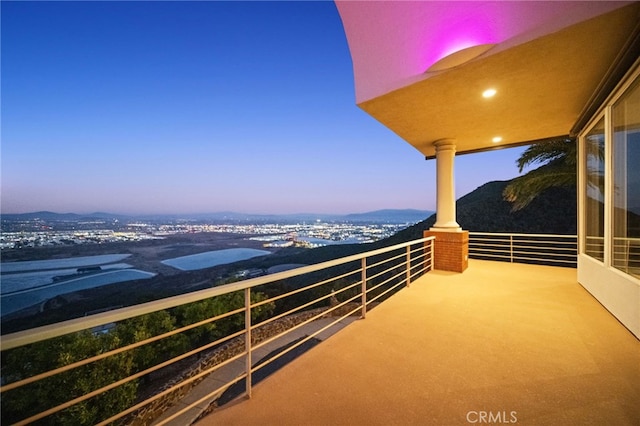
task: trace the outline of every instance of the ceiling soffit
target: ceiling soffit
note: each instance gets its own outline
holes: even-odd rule
[[[435,155],[433,141],[445,138],[457,138],[457,152],[496,148],[491,138],[500,135],[503,139],[502,146],[568,134],[586,104],[640,19],[640,4],[636,3],[556,32],[433,75],[423,80],[359,104],[360,107],[428,157]],[[497,89],[497,95],[491,99],[484,99],[480,94],[489,87]]]

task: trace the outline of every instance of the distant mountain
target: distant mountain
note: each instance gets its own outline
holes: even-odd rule
[[[120,220],[126,218],[126,216],[108,213],[99,212],[87,214],[65,213],[58,213],[47,211],[40,211],[38,212],[16,214],[2,214],[1,216],[2,220],[12,220],[16,221],[23,220],[64,221],[72,221],[77,222],[84,221],[107,220]]]
[[[64,213],[57,213],[46,211],[18,214],[2,214],[2,220],[15,221],[27,221],[42,220],[48,222],[56,222],[111,221],[115,220],[122,221],[130,220],[147,221],[188,221],[251,222],[255,223],[264,222],[289,222],[312,221],[367,222],[390,223],[414,223],[422,220],[431,215],[433,211],[409,209],[387,209],[361,213],[341,215],[306,213],[278,215],[272,214],[248,214],[229,211],[199,214],[175,214],[143,215],[129,216],[100,212],[88,214]]]
[[[314,221],[366,222],[403,223],[414,223],[420,221],[433,214],[434,211],[409,209],[386,209],[375,211],[342,215],[332,214],[305,213],[287,214],[250,214],[235,212],[225,212],[205,213],[207,214],[154,216],[150,218],[169,218],[187,220],[205,220],[228,221],[256,222],[285,221],[287,222]]]
[[[399,210],[387,209],[380,210],[363,213],[356,213],[343,216],[346,220],[354,222],[360,221],[367,222],[378,222],[382,223],[386,222],[391,223],[415,223],[424,220],[433,214],[433,211],[410,209]]]

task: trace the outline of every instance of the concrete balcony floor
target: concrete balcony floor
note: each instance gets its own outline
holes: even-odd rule
[[[576,282],[576,269],[471,260],[468,270],[461,274],[438,271],[432,271],[368,313],[366,318],[352,324],[256,385],[251,399],[239,399],[218,409],[199,422],[198,426],[217,425],[449,425],[492,422],[543,425],[640,425],[640,342]]]

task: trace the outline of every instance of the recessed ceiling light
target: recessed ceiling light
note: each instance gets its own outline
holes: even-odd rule
[[[482,96],[485,98],[490,98],[494,96],[497,92],[496,89],[491,88],[486,90],[482,93]]]
[[[502,141],[502,137],[498,136],[494,137],[492,139],[493,144],[494,143],[498,143]]]

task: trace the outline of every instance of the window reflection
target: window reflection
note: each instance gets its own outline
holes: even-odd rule
[[[613,234],[613,249],[612,266],[640,278],[640,79],[636,81],[614,105],[612,115],[612,122],[614,134],[612,150],[613,162],[613,210],[612,214]]]
[[[604,196],[605,192],[604,183],[604,151],[605,147],[604,116],[591,130],[585,137],[585,148],[586,180],[585,209],[584,213],[585,221],[585,240],[584,245],[585,249],[585,253],[600,261],[604,261]]]

